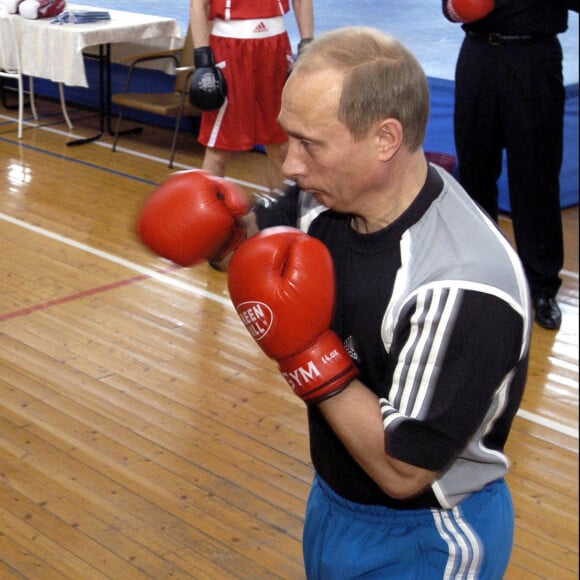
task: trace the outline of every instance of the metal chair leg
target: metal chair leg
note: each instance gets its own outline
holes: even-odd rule
[[[124,110],[124,106],[121,106],[120,108],[115,131],[112,147],[112,151],[115,152],[116,150],[122,119]]]
[[[34,119],[38,121],[38,116],[35,104],[34,82],[34,78],[33,77],[29,77],[29,98],[31,110]]]
[[[69,129],[73,129],[73,125],[68,115],[65,97],[64,90],[64,84],[59,82],[59,92],[61,105],[63,116],[67,125]]]

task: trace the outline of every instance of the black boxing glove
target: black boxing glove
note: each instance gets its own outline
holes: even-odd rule
[[[212,110],[220,108],[224,102],[227,95],[227,84],[225,78],[221,69],[215,66],[215,59],[213,51],[210,46],[205,46],[194,49],[194,63],[196,68],[192,76],[189,94],[191,104],[203,111],[206,110]]]
[[[297,46],[297,56],[300,56],[302,52],[307,46],[309,44],[315,39],[310,37],[308,38],[304,38],[300,40]]]

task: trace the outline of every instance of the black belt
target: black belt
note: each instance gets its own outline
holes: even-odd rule
[[[554,38],[553,36],[539,35],[505,35],[498,33],[484,33],[472,31],[468,31],[467,34],[470,37],[493,46],[509,45],[522,46],[533,44],[548,40]]]

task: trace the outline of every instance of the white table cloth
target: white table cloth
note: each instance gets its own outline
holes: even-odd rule
[[[15,31],[21,47],[22,68],[24,74],[39,78],[44,78],[71,86],[88,87],[83,54],[83,50],[101,45],[150,41],[155,49],[180,47],[183,42],[183,34],[175,19],[116,10],[108,10],[111,20],[82,24],[53,24],[51,18],[33,20],[24,18],[16,14],[12,16]],[[96,11],[94,7],[75,4],[69,4],[66,9],[75,10]]]

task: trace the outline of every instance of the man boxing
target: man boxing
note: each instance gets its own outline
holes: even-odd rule
[[[198,139],[206,148],[202,169],[214,175],[224,177],[228,163],[235,152],[252,150],[258,143],[265,147],[267,159],[267,186],[273,191],[283,186],[281,167],[284,157],[287,137],[277,122],[282,89],[291,66],[293,55],[285,25],[285,16],[290,10],[290,0],[191,0],[191,30],[195,48],[194,55],[196,70],[192,78],[190,96],[192,103],[202,110],[201,126]],[[291,4],[301,38],[298,51],[314,36],[314,17],[312,0],[292,0]]]
[[[228,288],[239,316],[265,354],[276,361],[287,383],[307,405],[311,456],[316,475],[307,505],[303,542],[307,578],[502,578],[507,567],[513,542],[514,510],[505,476],[510,466],[504,448],[523,393],[528,364],[531,317],[528,289],[519,258],[496,226],[446,171],[428,163],[422,150],[430,103],[427,79],[417,60],[397,40],[371,28],[357,27],[334,30],[313,41],[286,82],[279,119],[290,138],[283,171],[297,184],[271,203],[258,205],[241,219],[248,206],[232,203],[229,185],[189,172],[175,193],[167,196],[165,183],[143,210],[148,217],[141,233],[146,244],[157,230],[170,231],[176,214],[185,213],[199,230],[205,227],[195,217],[197,205],[206,209],[209,197],[220,219],[219,242],[209,251],[181,226],[154,250],[171,259],[190,245],[189,263],[197,263],[237,239],[228,270]],[[235,234],[243,225],[251,237],[241,243]],[[163,203],[150,216],[148,206],[161,196]],[[174,202],[181,210],[167,210]]]

